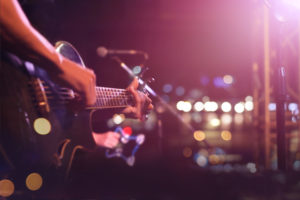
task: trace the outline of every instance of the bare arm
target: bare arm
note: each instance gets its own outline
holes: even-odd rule
[[[85,104],[90,105],[94,104],[95,100],[95,86],[96,78],[93,72],[90,70],[82,68],[73,62],[65,58],[55,51],[55,48],[36,30],[32,26],[25,15],[17,0],[0,0],[0,31],[2,43],[4,48],[26,60],[30,61],[44,68],[54,80],[66,86],[70,87],[80,94]]]

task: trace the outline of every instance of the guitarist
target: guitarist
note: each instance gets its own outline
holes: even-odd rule
[[[90,106],[94,104],[96,100],[96,94],[95,90],[96,82],[96,76],[92,70],[84,68],[64,57],[55,51],[54,46],[33,27],[27,18],[17,0],[0,0],[0,10],[1,58],[1,122],[0,145],[0,162],[5,161],[9,167],[14,168],[14,163],[11,162],[8,155],[10,152],[4,150],[6,146],[9,150],[19,148],[25,150],[18,146],[22,146],[23,140],[29,140],[22,127],[27,123],[26,118],[27,113],[20,110],[20,105],[26,104],[26,100],[19,97],[12,99],[5,97],[11,95],[18,86],[15,80],[7,78],[10,73],[9,68],[22,68],[23,64],[23,60],[29,61],[43,68],[54,82],[62,86],[73,89],[79,96],[79,101],[86,106]],[[144,113],[152,109],[151,100],[145,95],[137,91],[138,81],[134,80],[128,89],[134,97],[135,101],[135,106],[129,106],[122,111],[126,114],[139,119],[144,119]],[[117,144],[118,138],[118,134],[112,132],[108,132],[101,135],[94,135],[96,145],[112,148]],[[8,138],[14,142],[8,144],[3,144],[4,138]],[[15,112],[20,114],[16,116],[10,116]]]

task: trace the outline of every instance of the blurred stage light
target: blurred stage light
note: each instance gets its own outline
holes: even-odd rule
[[[38,118],[34,121],[33,125],[34,129],[36,132],[37,133],[41,135],[46,135],[50,133],[51,129],[51,123],[45,118]]]
[[[192,89],[192,91],[191,89],[189,93],[190,95],[193,99],[199,99],[201,97],[202,93],[199,89]]]
[[[26,179],[26,185],[29,190],[34,191],[39,190],[41,187],[43,183],[43,180],[41,176],[39,175],[41,174],[36,173],[32,173],[28,175]]]
[[[191,102],[187,101],[185,101],[184,104],[183,111],[186,112],[190,112],[192,108],[192,106]]]
[[[208,161],[206,157],[202,155],[198,155],[196,158],[196,163],[201,167],[205,167],[207,165]]]
[[[221,123],[219,119],[217,118],[213,118],[215,119],[211,119],[209,122],[212,127],[216,127],[220,126]]]
[[[194,110],[199,112],[203,110],[204,108],[204,104],[201,102],[199,101],[195,103],[194,106]]]
[[[222,77],[215,77],[213,81],[215,87],[219,88],[223,88],[228,87],[228,84],[225,83]]]
[[[210,80],[208,76],[202,76],[200,79],[200,81],[203,86],[207,86],[209,84]]]
[[[223,112],[230,112],[232,108],[231,104],[228,102],[224,102],[221,104],[221,108]]]
[[[244,105],[244,103],[242,102],[238,102],[240,103],[237,103],[234,107],[235,112],[238,113],[243,113],[245,108]]]
[[[178,101],[176,105],[177,110],[182,111],[184,106],[184,101]]]
[[[229,114],[222,114],[221,119],[221,123],[224,125],[230,125],[232,122],[232,116]]]
[[[162,98],[163,100],[167,102],[170,102],[170,97],[168,95],[164,94],[163,93]]]
[[[245,101],[248,102],[248,101],[253,102],[253,97],[251,96],[247,96],[246,98],[245,96]]]
[[[257,171],[255,163],[247,163],[246,168],[247,166],[247,168],[251,173],[255,173]]]
[[[244,106],[247,111],[252,111],[254,107],[254,106],[253,102],[249,101],[245,102],[245,105]]]
[[[192,113],[192,118],[196,123],[200,123],[202,120],[202,118],[200,114],[198,113]]]
[[[288,110],[291,110],[289,111],[294,112],[298,110],[298,104],[294,103],[290,103],[288,106]]]
[[[135,75],[139,75],[137,74],[141,73],[141,66],[135,66],[132,70]]]
[[[224,83],[229,84],[227,85],[231,85],[232,84],[234,80],[232,76],[230,75],[225,75],[223,78]]]
[[[163,91],[166,93],[170,93],[173,89],[173,86],[170,84],[165,84],[163,87]]]
[[[194,139],[198,141],[203,141],[206,137],[205,133],[203,131],[197,130],[199,131],[195,131],[194,134]]]
[[[185,91],[184,87],[180,86],[178,87],[177,87],[175,92],[177,96],[183,96],[185,92]]]
[[[191,157],[192,155],[192,149],[189,147],[185,147],[183,150],[183,156],[187,158]]]
[[[209,162],[213,165],[219,164],[220,162],[219,156],[214,154],[212,155],[210,155],[209,158]]]
[[[203,102],[207,102],[211,99],[207,96],[204,96],[202,99]]]
[[[191,111],[192,107],[192,106],[191,102],[187,101],[179,101],[178,103],[177,101],[176,108],[181,111],[187,112]]]
[[[226,141],[230,141],[232,139],[232,135],[230,131],[222,131],[221,134],[221,138]]]
[[[11,196],[14,192],[15,188],[14,184],[11,180],[5,179],[4,179],[0,181],[0,197],[5,197],[3,198]]]
[[[113,118],[113,122],[118,125],[119,124],[121,124],[125,119],[125,118],[124,114],[114,114],[112,120]]]
[[[210,112],[215,112],[218,108],[218,104],[216,102],[212,101],[207,101],[209,102],[205,102],[204,107],[205,111]]]
[[[240,125],[243,124],[244,118],[242,114],[237,113],[236,115],[235,113],[234,120],[234,121],[236,125]]]
[[[276,103],[270,103],[269,106],[269,111],[275,111],[276,109]]]

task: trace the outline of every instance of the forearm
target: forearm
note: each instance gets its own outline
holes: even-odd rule
[[[59,67],[62,62],[62,57],[57,53],[52,45],[38,32],[34,29],[28,20],[21,8],[17,0],[0,0],[0,30],[3,47],[8,50],[18,55],[24,59],[33,62],[46,69],[51,67],[51,71],[60,71]]]

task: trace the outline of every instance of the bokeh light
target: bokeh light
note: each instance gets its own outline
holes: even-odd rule
[[[183,96],[185,92],[185,91],[184,87],[180,86],[178,86],[175,91],[176,95],[179,96]]]
[[[252,102],[253,101],[253,97],[251,96],[246,96],[245,99],[246,103],[247,101],[251,101]]]
[[[198,141],[203,141],[206,137],[205,133],[203,131],[197,130],[199,131],[195,131],[194,134],[194,139]]]
[[[136,75],[140,74],[142,69],[141,66],[135,66],[135,68],[134,66],[132,70],[135,75]]]
[[[253,102],[249,101],[245,102],[245,105],[244,106],[247,111],[252,111],[254,109],[254,105]]]
[[[221,104],[221,108],[223,112],[230,112],[232,108],[231,104],[228,102],[224,102]]]
[[[26,179],[26,185],[29,190],[34,191],[39,190],[41,187],[43,183],[43,180],[40,174],[36,173],[32,173],[28,175]]]
[[[214,118],[209,121],[209,122],[212,127],[216,127],[220,126],[221,122],[218,118]]]
[[[288,110],[291,110],[289,111],[293,112],[298,110],[298,105],[295,103],[290,103],[288,106]]]
[[[242,102],[238,102],[240,103],[237,103],[234,107],[235,112],[238,113],[243,113],[245,109],[244,103]]]
[[[173,89],[173,86],[170,84],[165,84],[163,87],[163,91],[166,93],[170,93]]]
[[[46,135],[50,133],[51,129],[51,123],[45,118],[39,118],[35,119],[35,120],[33,124],[34,129],[36,132],[37,133],[41,135]]]
[[[199,112],[203,110],[204,108],[204,104],[201,102],[199,101],[195,103],[194,106],[194,110]]]
[[[230,141],[232,139],[232,135],[230,131],[224,130],[226,131],[222,131],[221,134],[221,138],[226,141]]]
[[[113,118],[113,122],[116,124],[121,124],[125,119],[125,118],[124,114],[114,114],[112,120]]]
[[[199,123],[202,121],[202,116],[198,113],[192,113],[192,120],[193,118],[194,122]]]
[[[218,88],[223,88],[227,86],[227,84],[225,84],[222,77],[215,77],[213,80],[214,86]]]
[[[178,103],[177,101],[176,108],[181,111],[187,112],[191,111],[192,107],[192,106],[191,102],[187,101],[179,101]]]
[[[230,75],[225,75],[223,78],[224,83],[228,84],[228,85],[232,84],[234,80],[232,76]]]
[[[270,103],[269,106],[269,111],[275,111],[276,109],[276,103]]]
[[[242,114],[235,114],[234,117],[234,123],[237,125],[242,125],[244,120],[244,118]]]
[[[247,165],[246,166],[251,173],[255,173],[257,171],[255,163],[247,163]]]
[[[191,157],[192,155],[192,149],[189,147],[185,147],[183,150],[183,156],[187,158]]]
[[[197,166],[204,167],[207,165],[208,161],[206,157],[202,155],[197,155],[196,159],[195,159],[197,164],[199,165]]]
[[[211,79],[207,76],[202,76],[200,79],[201,84],[205,86],[207,86],[209,84],[210,80]]]
[[[232,121],[232,116],[229,114],[222,114],[221,117],[221,123],[224,125],[230,125]]]
[[[211,112],[215,112],[218,108],[218,104],[216,102],[212,101],[207,101],[209,102],[205,102],[204,107],[205,111]]]
[[[215,154],[213,154],[209,156],[209,162],[213,165],[219,164],[220,162],[219,156]]]
[[[1,196],[3,197],[7,197],[11,196],[14,192],[15,188],[14,184],[11,180],[5,179],[4,179],[0,181],[0,198]]]

